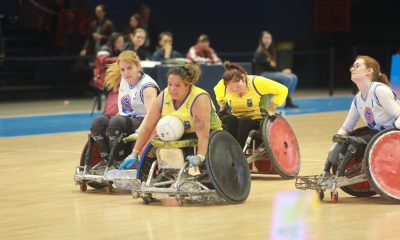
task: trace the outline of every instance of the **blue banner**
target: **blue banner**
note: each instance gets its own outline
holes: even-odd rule
[[[400,94],[400,55],[393,55],[392,58],[391,68],[390,79],[391,84],[394,91],[398,94]]]

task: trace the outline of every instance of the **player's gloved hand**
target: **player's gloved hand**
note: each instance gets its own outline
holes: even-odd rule
[[[267,109],[267,113],[270,120],[272,122],[276,119],[276,115],[275,110],[278,106],[278,105],[272,102],[271,103],[267,108],[266,111]]]
[[[138,160],[139,156],[139,152],[137,150],[133,150],[133,152],[129,155],[128,155],[120,166],[119,165],[119,170],[129,169],[133,168],[135,164]]]
[[[398,129],[400,129],[400,118],[399,116],[395,122],[395,127]]]
[[[187,159],[189,162],[189,167],[194,167],[198,166],[204,161],[205,157],[205,156],[199,154],[197,155],[191,155],[187,157]]]
[[[217,114],[220,119],[221,119],[226,116],[229,116],[230,114],[230,110],[228,104],[225,104],[224,106],[220,108],[219,112]]]
[[[271,122],[274,122],[276,118],[276,116],[275,112],[272,112],[268,111],[268,116]]]
[[[220,118],[225,115],[227,114],[227,108],[221,108],[217,115],[219,116],[217,117],[221,117]]]
[[[341,127],[337,133],[338,135],[342,135],[344,136],[348,135],[348,132],[344,130],[343,130]],[[329,151],[330,152],[337,146],[338,142],[334,142],[331,147]]]

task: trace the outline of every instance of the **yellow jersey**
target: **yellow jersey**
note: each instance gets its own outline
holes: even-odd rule
[[[237,93],[232,93],[226,90],[223,79],[222,78],[214,88],[217,101],[225,101],[229,106],[231,108],[232,114],[238,117],[247,117],[254,120],[262,119],[262,112],[266,110],[270,101],[274,102],[277,106],[281,106],[285,102],[288,92],[287,87],[279,83],[269,79],[259,76],[247,75],[247,86],[245,94],[240,97]]]
[[[185,133],[192,133],[196,131],[192,115],[192,107],[194,102],[198,96],[205,94],[210,98],[210,103],[212,109],[210,115],[210,130],[222,129],[221,122],[216,113],[214,104],[213,104],[209,95],[206,91],[193,85],[190,90],[188,94],[183,101],[179,107],[175,108],[167,87],[162,93],[163,95],[162,101],[163,100],[161,108],[161,117],[168,115],[172,115],[178,117],[182,121],[184,125]]]

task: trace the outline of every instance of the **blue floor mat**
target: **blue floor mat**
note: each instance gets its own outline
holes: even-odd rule
[[[48,115],[38,116],[20,117],[4,118],[0,118],[0,137],[4,137],[19,136],[41,134],[53,133],[68,132],[81,131],[88,130],[91,125],[92,119],[101,113],[97,113],[92,116],[88,111],[88,113],[70,114]]]
[[[63,114],[36,116],[20,117],[0,118],[0,137],[7,137],[29,135],[68,132],[83,131],[88,130],[94,117],[100,115],[100,113],[95,113],[92,117],[89,112],[87,113]],[[294,103],[300,107],[297,109],[288,109],[280,108],[276,110],[283,113],[283,115],[290,115],[337,111],[344,111],[349,109],[353,98],[354,97],[335,97],[321,98],[299,99],[295,99]]]
[[[302,99],[294,100],[294,103],[300,107],[297,109],[290,109],[278,108],[278,110],[287,115],[307,114],[310,113],[331,112],[338,111],[344,111],[349,110],[354,97],[350,96],[348,97],[340,97],[322,98],[318,98]]]

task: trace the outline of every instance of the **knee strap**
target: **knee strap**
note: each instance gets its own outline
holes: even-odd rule
[[[107,161],[109,154],[109,142],[106,135],[103,133],[99,132],[92,128],[89,130],[91,131],[90,138],[95,142],[98,147],[100,151],[99,151],[102,158]]]
[[[106,134],[97,130],[98,129],[90,128],[90,130],[91,134],[90,134],[92,139],[97,142],[98,141],[105,139],[107,139]]]
[[[126,150],[125,152],[124,148],[125,142],[124,144],[123,139],[126,135],[126,133],[120,128],[116,128],[109,127],[106,131],[106,135],[108,136],[110,143],[110,149],[111,147],[110,154],[108,164],[108,166],[111,166],[114,162],[116,160],[120,160],[121,156],[127,155],[126,154]]]
[[[109,137],[110,141],[115,141],[116,139],[119,143],[121,141],[123,137],[125,137],[126,134],[123,129],[119,128],[114,128],[110,127],[106,129],[106,135]]]

